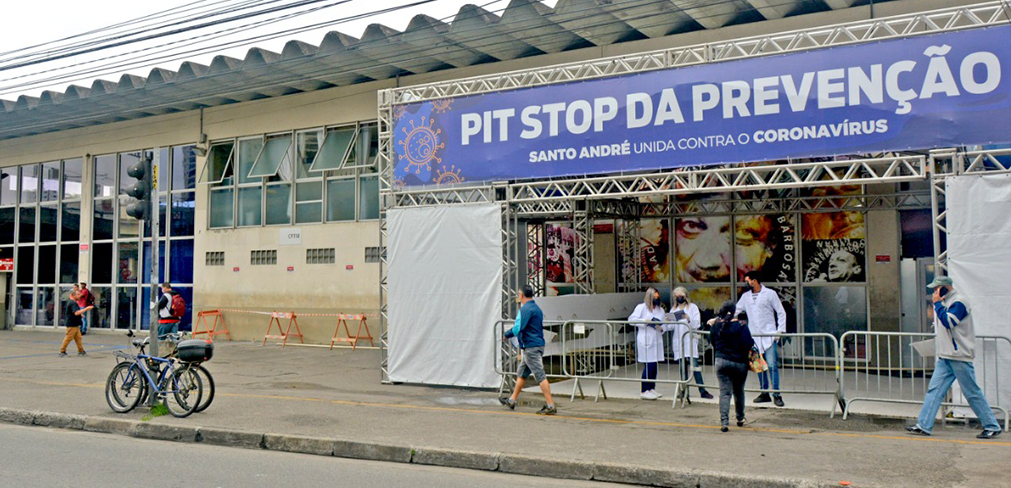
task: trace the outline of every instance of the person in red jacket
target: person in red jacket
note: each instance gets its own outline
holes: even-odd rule
[[[81,335],[86,335],[88,327],[88,314],[87,312],[94,308],[94,298],[88,289],[86,283],[82,282],[77,285],[78,291],[78,297],[77,302],[79,306],[84,312],[80,315],[81,319],[81,324],[80,329]]]

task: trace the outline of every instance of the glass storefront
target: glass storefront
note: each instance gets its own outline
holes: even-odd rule
[[[134,180],[126,174],[126,168],[154,150],[147,150],[95,156],[89,168],[92,184],[84,189],[85,162],[79,158],[0,168],[0,254],[14,257],[15,267],[12,277],[11,300],[15,325],[44,327],[62,325],[62,314],[74,282],[87,282],[95,298],[96,311],[92,313],[92,328],[124,328],[137,326],[148,307],[139,307],[137,299],[150,279],[142,274],[150,272],[150,228],[141,229],[140,223],[124,213],[131,199],[123,193]],[[192,145],[158,149],[159,195],[161,204],[162,274],[188,293],[192,290],[196,172],[196,156]],[[82,217],[82,199],[92,199],[93,208],[89,215]],[[80,270],[82,252],[90,258],[91,270]],[[91,241],[83,241],[82,224],[91,226]]]
[[[0,246],[5,246],[1,254],[14,256],[13,291],[14,325],[41,326],[52,326],[61,324],[61,303],[62,290],[69,287],[79,279],[78,258],[80,234],[83,163],[79,158],[2,168],[0,203]]]
[[[133,200],[124,193],[134,180],[127,175],[127,169],[145,156],[151,156],[156,163],[158,178],[159,224],[159,282],[170,280],[177,289],[192,290],[193,270],[192,250],[194,231],[196,172],[196,156],[192,145],[158,149],[158,155],[149,150],[97,156],[94,165],[95,191],[94,198],[91,285],[96,300],[95,326],[101,328],[148,328],[148,308],[143,298],[149,293],[151,254],[151,230],[149,222],[142,223],[126,215],[125,209]],[[171,252],[177,247],[190,252]],[[165,250],[166,240],[170,251]]]

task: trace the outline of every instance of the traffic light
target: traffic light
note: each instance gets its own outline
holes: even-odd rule
[[[130,177],[135,178],[137,181],[127,189],[126,194],[138,200],[128,205],[126,211],[127,215],[139,220],[146,220],[149,215],[151,207],[152,169],[152,160],[150,154],[145,154],[144,158],[128,168],[127,173]]]

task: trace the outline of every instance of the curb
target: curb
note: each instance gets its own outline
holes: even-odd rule
[[[688,487],[699,488],[721,487],[738,488],[821,488],[835,485],[806,480],[769,477],[751,477],[728,473],[655,468],[624,464],[597,463],[574,460],[550,460],[509,453],[465,451],[430,447],[412,447],[339,439],[269,433],[257,433],[214,428],[179,426],[113,418],[0,408],[0,422],[26,426],[37,426],[122,435],[146,439],[205,444],[251,449],[258,449],[345,458],[469,469],[562,479],[589,480],[674,488]]]
[[[411,462],[418,464],[458,468],[492,471],[498,470],[500,465],[500,454],[479,452],[461,451],[430,447],[420,447],[415,449]]]
[[[545,477],[582,480],[592,480],[594,473],[594,465],[588,462],[572,461],[549,460],[512,454],[501,454],[499,462],[499,471],[507,473]]]

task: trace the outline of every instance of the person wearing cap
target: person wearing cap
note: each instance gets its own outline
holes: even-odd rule
[[[959,382],[962,392],[984,429],[976,438],[987,439],[999,436],[1001,429],[982,391],[976,381],[973,366],[975,338],[972,319],[967,301],[954,290],[952,278],[945,276],[939,276],[927,286],[933,291],[936,363],[916,425],[905,427],[908,432],[919,435],[931,435],[936,416],[945,396],[955,380]]]

